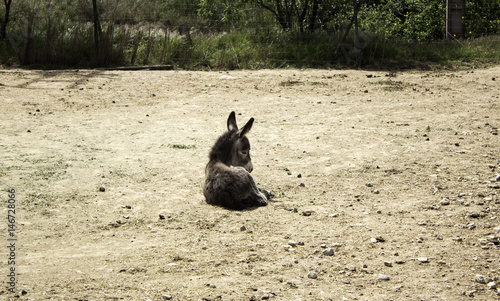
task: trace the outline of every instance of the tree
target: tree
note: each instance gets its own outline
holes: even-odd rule
[[[307,31],[308,32],[313,32],[316,28],[318,13],[322,5],[321,0],[256,0],[256,3],[261,7],[270,12],[271,12],[283,30],[288,31],[297,29],[301,32]]]
[[[1,23],[0,28],[0,39],[5,39],[6,35],[6,28],[9,21],[10,9],[12,2],[12,0],[4,0],[5,10],[5,14],[3,19],[0,19]]]

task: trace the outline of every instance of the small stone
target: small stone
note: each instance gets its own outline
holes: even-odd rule
[[[496,289],[497,287],[497,286],[496,282],[491,281],[493,282],[488,282],[487,285],[488,289]]]
[[[483,284],[486,284],[487,283],[485,277],[483,275],[479,275],[479,274],[475,276],[475,282]]]
[[[347,268],[348,270],[353,272],[356,271],[356,267],[354,265],[351,265],[347,266]]]
[[[318,277],[317,273],[313,272],[309,272],[307,275],[308,278],[313,279],[317,279]]]
[[[246,227],[244,225],[240,227],[240,231],[246,231]]]
[[[366,183],[365,186],[368,187],[373,187],[373,184],[369,183]]]
[[[292,240],[291,239],[288,243],[288,245],[292,246],[293,247],[297,246],[298,243]]]
[[[376,189],[372,192],[375,194],[379,194],[381,192],[377,189]]]
[[[172,300],[172,296],[168,295],[164,295],[162,296],[164,300]]]
[[[389,281],[390,279],[390,277],[386,275],[382,274],[378,274],[378,280],[385,281]]]
[[[101,192],[105,192],[106,188],[105,190],[105,187],[100,187],[99,190]]]
[[[422,263],[428,263],[428,261],[429,263],[428,258],[424,257],[419,257],[421,258],[417,258],[418,261]]]
[[[165,218],[165,216],[161,214],[159,214],[159,218],[160,220],[164,220]]]
[[[334,250],[332,248],[328,248],[324,250],[323,249],[323,254],[327,256],[333,256],[334,254]]]
[[[391,289],[396,292],[402,291],[400,290],[404,287],[401,285],[397,286],[395,286],[395,287]]]
[[[498,181],[496,182],[500,181],[500,174],[497,174],[495,178],[495,181]]]
[[[381,236],[379,236],[375,238],[377,242],[385,242],[385,239]]]
[[[466,294],[466,296],[470,297],[474,297],[474,295],[476,292],[476,290],[470,290],[472,291],[468,291],[464,294]]]
[[[384,265],[388,267],[392,267],[393,266],[392,262],[388,261],[386,261],[385,260]]]
[[[450,204],[450,200],[448,199],[442,199],[440,203],[442,206],[446,206]]]
[[[311,210],[304,210],[302,214],[304,216],[311,216],[312,212]]]

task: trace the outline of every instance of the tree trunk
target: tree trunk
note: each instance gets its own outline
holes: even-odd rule
[[[316,28],[317,15],[319,7],[319,1],[317,0],[313,0],[312,9],[312,11],[309,20],[309,26],[308,31],[312,33]]]
[[[102,31],[100,24],[97,5],[97,0],[92,0],[93,7],[94,35],[94,47],[97,55],[99,48],[99,41],[100,35]]]
[[[4,0],[5,6],[5,14],[0,26],[0,39],[5,39],[6,35],[6,28],[9,21],[10,12],[10,8],[12,1],[13,0]]]
[[[137,34],[137,35],[134,40],[134,44],[132,52],[131,61],[131,65],[134,65],[138,49],[140,43],[142,39],[142,31],[139,31]]]

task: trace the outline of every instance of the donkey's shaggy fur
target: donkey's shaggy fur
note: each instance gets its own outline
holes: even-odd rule
[[[267,201],[269,194],[267,191],[259,189],[250,173],[254,169],[250,157],[250,144],[246,135],[250,130],[253,124],[254,119],[252,117],[242,129],[238,129],[235,117],[235,112],[231,112],[227,121],[227,131],[217,139],[209,154],[209,161],[206,166],[205,173],[206,177],[203,191],[207,203],[232,209],[241,210],[246,208],[267,205]]]

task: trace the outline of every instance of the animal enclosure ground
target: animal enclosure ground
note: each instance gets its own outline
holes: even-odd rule
[[[3,244],[7,244],[7,190],[16,190],[16,294],[8,293],[8,248],[0,251],[0,299],[26,300],[346,300],[498,300],[500,283],[500,200],[499,196],[500,150],[500,66],[493,66],[478,70],[388,72],[340,70],[271,70],[219,72],[66,70],[62,71],[0,70],[0,168]],[[204,204],[201,190],[210,146],[226,128],[227,115],[234,109],[240,122],[256,117],[249,137],[252,147],[253,175],[259,187],[272,191],[276,198],[267,206],[248,211],[232,211]]]

